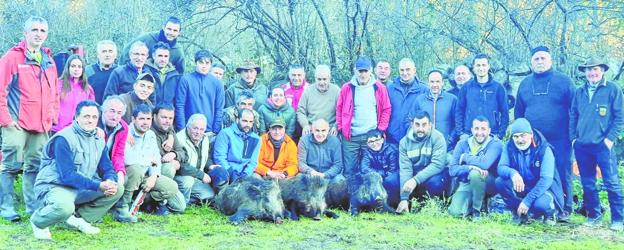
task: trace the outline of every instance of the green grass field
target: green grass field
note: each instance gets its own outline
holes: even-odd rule
[[[537,222],[523,226],[515,226],[508,223],[510,219],[509,215],[487,215],[480,223],[449,217],[435,202],[430,202],[418,213],[403,215],[365,213],[353,218],[345,212],[339,212],[341,217],[335,220],[327,218],[317,221],[306,219],[297,222],[287,220],[281,225],[264,222],[252,221],[239,226],[230,225],[226,217],[219,214],[211,208],[203,207],[190,208],[185,214],[160,217],[143,214],[141,223],[130,225],[113,222],[110,215],[105,216],[103,223],[97,224],[102,230],[101,234],[93,236],[59,226],[51,228],[54,242],[34,240],[27,218],[18,224],[11,224],[4,221],[0,222],[0,249],[212,249],[393,249],[567,249],[624,249],[624,233],[613,233],[605,227],[600,229],[590,229],[579,226],[585,218],[578,216],[574,217],[574,223],[549,226]]]
[[[23,218],[19,224],[13,224],[0,219],[0,249],[417,249],[624,249],[624,232],[617,233],[608,230],[609,212],[605,214],[603,228],[591,229],[580,226],[586,219],[578,215],[573,216],[573,223],[548,226],[538,222],[522,226],[516,226],[509,223],[511,216],[498,214],[485,216],[481,222],[474,222],[449,216],[439,201],[430,201],[425,204],[420,212],[403,215],[365,213],[353,218],[345,211],[337,211],[341,217],[337,219],[323,218],[320,222],[304,218],[300,221],[285,220],[281,225],[271,223],[254,221],[238,226],[229,225],[227,218],[209,207],[190,207],[184,214],[165,217],[142,214],[140,223],[130,225],[114,222],[110,215],[104,216],[104,223],[96,224],[103,232],[97,236],[86,235],[61,225],[51,228],[54,242],[40,241],[33,238],[28,218]],[[600,196],[604,207],[608,208],[606,192],[601,192]],[[575,181],[575,194],[581,195],[580,183]],[[21,183],[18,179],[15,186],[21,196]],[[624,177],[624,166],[620,165],[620,178]],[[24,211],[23,204],[18,209]]]

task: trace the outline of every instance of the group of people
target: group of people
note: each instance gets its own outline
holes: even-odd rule
[[[0,124],[2,135],[2,163],[0,167],[0,214],[5,220],[20,221],[15,206],[14,179],[21,170],[24,200],[34,235],[37,239],[52,239],[48,228],[62,221],[87,234],[100,233],[93,224],[110,211],[117,222],[132,223],[138,220],[130,207],[137,192],[147,193],[142,210],[159,215],[184,212],[187,206],[207,204],[227,185],[248,176],[277,180],[304,174],[322,176],[332,185],[342,185],[356,174],[376,172],[382,176],[389,203],[399,214],[410,210],[410,200],[437,196],[450,197],[449,214],[479,220],[488,197],[500,194],[513,215],[513,223],[522,224],[532,217],[550,224],[568,220],[573,210],[571,155],[573,149],[579,166],[588,226],[601,226],[602,216],[596,181],[596,166],[600,167],[611,210],[611,230],[622,231],[624,201],[613,146],[624,126],[622,91],[616,84],[603,78],[609,66],[593,58],[578,67],[587,80],[577,89],[569,77],[554,70],[549,49],[541,45],[531,51],[532,73],[519,84],[511,126],[506,90],[490,73],[489,56],[477,54],[471,64],[457,66],[450,82],[453,88],[445,90],[445,74],[438,70],[429,71],[423,83],[417,76],[415,62],[407,57],[398,62],[398,77],[391,78],[392,64],[388,61],[360,57],[354,62],[353,77],[340,87],[332,83],[331,70],[327,65],[316,65],[313,84],[306,81],[306,69],[301,65],[290,65],[286,84],[268,86],[259,82],[260,67],[249,60],[235,69],[240,79],[229,84],[221,82],[225,67],[213,63],[214,56],[203,48],[194,54],[194,70],[185,69],[185,54],[177,41],[182,27],[179,19],[170,16],[160,31],[136,37],[118,56],[116,44],[108,39],[97,43],[97,63],[88,66],[79,54],[69,57],[59,78],[49,49],[42,46],[48,35],[48,22],[40,17],[30,17],[24,24],[24,39],[0,58]]]

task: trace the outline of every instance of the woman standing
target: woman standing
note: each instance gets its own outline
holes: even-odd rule
[[[55,125],[54,125],[51,130],[54,134],[72,123],[76,107],[81,101],[88,100],[95,100],[93,88],[88,83],[87,78],[84,72],[84,68],[85,64],[84,60],[81,56],[74,54],[69,57],[63,71],[63,73],[57,84],[59,88],[60,98],[59,114]]]

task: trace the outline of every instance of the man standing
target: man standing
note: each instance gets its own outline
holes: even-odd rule
[[[608,193],[608,198],[611,211],[611,224],[610,229],[617,231],[623,231],[624,198],[619,177],[616,155],[613,149],[614,143],[624,128],[624,104],[622,92],[618,85],[604,78],[604,73],[609,69],[608,65],[592,58],[588,60],[585,64],[578,67],[579,71],[584,72],[587,81],[584,85],[576,90],[571,106],[570,117],[570,136],[579,168],[583,190],[583,200],[588,213],[588,220],[585,225],[592,227],[597,227],[601,225],[602,216],[596,183],[596,164],[600,167],[603,179],[603,184]]]
[[[49,138],[48,133],[58,117],[59,99],[56,67],[50,55],[50,49],[42,47],[48,35],[48,25],[46,20],[40,17],[30,17],[24,24],[24,39],[8,51],[0,59],[0,122],[2,141],[2,164],[0,164],[0,217],[10,221],[18,221],[21,217],[15,212],[14,203],[14,181],[19,171],[23,169],[22,187],[27,214],[32,214],[37,207],[37,202],[33,189],[40,162],[42,148]]]
[[[573,198],[571,160],[571,145],[569,135],[569,112],[575,89],[573,82],[569,77],[553,69],[551,56],[548,47],[540,46],[532,49],[531,65],[533,73],[521,82],[518,89],[514,113],[515,118],[526,118],[535,129],[539,130],[553,147],[555,157],[556,167],[561,179],[563,188],[565,201],[564,214],[559,215],[558,219],[566,221],[573,210]]]
[[[297,144],[285,133],[286,122],[281,117],[277,117],[271,124],[268,132],[261,137],[261,143],[257,168],[255,169],[255,173],[263,177],[271,179],[283,179],[287,177],[293,177],[298,173],[297,152]]]
[[[451,204],[449,208],[449,213],[454,216],[471,216],[473,220],[479,220],[481,214],[482,204],[486,195],[491,196],[496,195],[495,184],[497,174],[496,168],[502,149],[502,142],[497,138],[490,135],[491,130],[489,126],[489,122],[485,117],[479,116],[472,121],[472,136],[460,141],[453,151],[453,156],[449,166],[449,172],[451,177],[456,177],[459,182],[459,186],[453,195]]]
[[[35,238],[39,239],[52,240],[49,227],[61,222],[66,222],[69,226],[77,229],[86,234],[98,234],[100,230],[90,224],[101,219],[120,197],[124,191],[123,186],[117,184],[117,176],[106,151],[104,140],[96,135],[96,130],[100,112],[98,104],[92,101],[82,101],[76,108],[75,119],[72,125],[55,134],[44,148],[41,169],[37,177],[35,187],[37,195],[43,206],[34,212],[30,220]]]
[[[336,116],[336,104],[339,96],[340,88],[331,83],[331,72],[329,66],[325,65],[318,65],[315,70],[315,84],[305,90],[299,102],[296,114],[298,123],[302,128],[302,135],[306,135],[311,133],[311,128],[312,122],[317,120],[322,119],[328,122],[330,127],[329,133],[334,136],[338,133],[335,126]]]
[[[500,194],[513,215],[513,223],[519,225],[526,222],[530,213],[535,217],[543,217],[544,222],[551,225],[555,225],[557,212],[561,213],[563,209],[563,194],[552,150],[545,137],[539,131],[532,129],[528,119],[520,118],[515,120],[511,127],[512,140],[508,141],[503,150],[498,167],[499,176],[496,180],[496,190]]]
[[[507,98],[504,86],[495,81],[490,73],[489,57],[484,54],[478,54],[473,61],[473,68],[476,78],[469,81],[461,88],[458,98],[457,118],[456,121],[459,128],[461,138],[468,137],[472,126],[471,122],[476,117],[480,115],[488,119],[492,133],[499,138],[504,138],[509,121],[509,114]]]
[[[215,63],[214,65],[213,63],[211,70],[211,74],[217,78],[217,79],[223,83],[223,78],[225,74],[225,66],[221,64]]]
[[[213,60],[213,56],[208,50],[199,50],[195,55],[196,70],[183,76],[179,83],[175,98],[176,116],[176,128],[181,131],[185,126],[187,119],[192,115],[198,113],[204,114],[208,120],[206,131],[216,134],[221,130],[221,124],[223,115],[224,101],[224,91],[223,86],[216,77],[210,74],[210,71]]]
[[[304,91],[308,86],[306,79],[306,74],[303,65],[299,64],[294,64],[289,66],[289,72],[288,76],[289,78],[289,82],[282,85],[281,88],[284,89],[286,101],[295,111],[297,111],[299,102],[302,95]]]
[[[152,97],[154,92],[155,79],[151,74],[147,73],[141,73],[137,78],[134,84],[131,92],[126,93],[119,95],[120,98],[124,103],[126,107],[126,112],[122,118],[128,123],[132,122],[132,117],[133,111],[139,104],[144,104],[152,108],[154,107],[150,97]]]
[[[101,105],[104,101],[103,97],[106,86],[112,72],[118,65],[114,63],[117,57],[117,46],[112,40],[103,40],[98,42],[96,46],[97,54],[97,63],[89,65],[85,69],[85,75],[87,76],[89,84],[92,86],[95,96],[95,101]]]
[[[416,101],[417,97],[428,92],[428,88],[416,78],[416,69],[414,61],[408,58],[403,58],[399,63],[399,72],[400,76],[395,79],[388,87],[388,93],[392,109],[388,131],[388,142],[392,144],[398,145],[399,141],[405,136],[409,127],[409,113],[416,105]]]
[[[413,197],[436,196],[440,196],[447,195],[450,179],[446,165],[446,142],[443,135],[438,131],[432,128],[431,122],[428,114],[423,111],[419,111],[414,114],[410,129],[405,137],[400,141],[399,148],[399,172],[401,192],[400,197],[401,200],[396,211],[398,213],[409,212],[408,201]]]
[[[373,129],[378,129],[384,132],[388,127],[391,111],[391,106],[386,87],[378,81],[372,76],[372,67],[370,59],[365,57],[361,57],[356,60],[354,70],[354,75],[351,80],[342,86],[336,108],[336,126],[340,135],[341,135],[345,174],[348,177],[352,174],[359,172],[358,166],[362,155],[362,151],[366,148],[366,133]]]
[[[155,84],[155,104],[173,105],[176,92],[181,75],[169,61],[170,57],[170,49],[168,45],[162,42],[158,42],[152,49],[152,58],[150,58],[146,64],[151,70],[156,81]]]
[[[125,64],[120,66],[113,70],[110,76],[104,92],[103,99],[111,95],[118,95],[130,92],[134,83],[139,75],[148,73],[153,75],[151,71],[148,67],[144,67],[148,56],[148,46],[144,43],[139,41],[132,44],[130,48],[130,61]],[[153,96],[150,100],[155,101]]]
[[[149,48],[153,48],[156,43],[161,42],[166,43],[170,49],[170,61],[175,67],[180,74],[183,74],[185,70],[184,65],[184,60],[185,60],[182,47],[176,42],[181,33],[181,21],[176,17],[169,17],[160,31],[151,33],[144,34],[136,38],[128,44],[132,45],[135,42],[140,41],[145,44]],[[126,47],[120,59],[120,65],[128,61],[129,52],[133,49]]]
[[[252,61],[246,61],[241,67],[236,68],[236,72],[240,75],[240,80],[232,84],[227,90],[225,94],[225,107],[234,106],[237,99],[241,92],[245,91],[249,91],[254,95],[256,102],[254,106],[256,110],[265,103],[268,95],[268,90],[266,86],[262,84],[257,81],[257,75],[261,73],[261,68]]]
[[[387,86],[388,84],[392,83],[391,74],[391,66],[389,62],[390,61],[384,60],[383,59],[378,61],[375,68],[374,73],[377,79],[378,80],[383,84]]]
[[[260,140],[258,136],[252,129],[255,119],[253,113],[249,110],[243,109],[239,111],[237,123],[229,127],[222,130],[217,136],[215,141],[214,158],[215,163],[220,165],[228,171],[229,175],[229,183],[233,182],[246,176],[251,176],[256,168],[258,163],[258,159],[260,144]]]
[[[452,150],[459,134],[459,130],[456,126],[455,118],[457,106],[457,99],[454,95],[442,91],[443,83],[442,71],[434,70],[428,73],[428,79],[429,89],[428,93],[423,94],[416,97],[415,106],[412,110],[423,110],[431,115],[433,128],[441,132],[444,136],[446,140],[448,150]]]
[[[453,88],[447,91],[448,92],[456,96],[457,97],[459,97],[459,92],[461,88],[467,82],[472,79],[472,74],[467,66],[462,64],[463,65],[458,65],[454,70],[454,80],[450,81]]]
[[[121,199],[124,205],[129,203],[134,192],[141,189],[148,194],[145,204],[154,209],[146,209],[157,215],[167,215],[171,212],[183,213],[186,207],[186,202],[175,181],[161,173],[162,161],[158,142],[155,133],[150,130],[152,123],[152,111],[146,104],[141,104],[134,109],[132,122],[129,126],[129,136],[132,136],[134,143],[127,142],[125,150],[125,162],[128,179],[125,189],[125,193]]]

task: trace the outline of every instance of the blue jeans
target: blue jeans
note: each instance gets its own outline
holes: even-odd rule
[[[599,166],[602,174],[603,184],[608,194],[608,200],[610,205],[611,217],[612,222],[623,222],[624,197],[619,179],[618,168],[615,152],[608,149],[604,143],[582,145],[579,143],[575,143],[574,150],[581,178],[581,182],[583,187],[583,194],[584,204],[588,213],[588,218],[596,218],[601,216],[600,202],[598,194],[599,191],[596,185],[596,164]]]
[[[398,204],[400,201],[400,180],[398,171],[393,173],[389,173],[386,177],[383,178],[383,186],[387,192],[388,196],[387,201],[390,206],[396,208]]]
[[[527,188],[522,192],[516,192],[513,188],[513,184],[511,179],[501,177],[497,177],[495,182],[497,192],[501,195],[507,206],[515,215],[519,206],[523,199],[531,190]],[[543,216],[552,216],[556,211],[554,201],[554,195],[550,191],[546,191],[544,194],[539,197],[531,204],[526,204],[529,208],[529,213],[533,214],[536,217]]]
[[[424,183],[418,184],[414,191],[409,195],[410,199],[414,197],[419,198],[423,198],[427,196],[432,197],[448,197],[450,190],[450,179],[449,173],[446,167],[442,172],[427,179]]]

